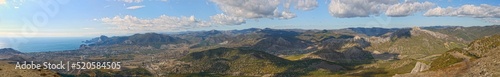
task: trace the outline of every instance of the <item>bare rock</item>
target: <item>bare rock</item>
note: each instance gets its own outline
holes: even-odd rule
[[[416,73],[427,70],[431,67],[430,66],[426,64],[421,62],[417,62],[415,66],[412,70],[411,73]]]

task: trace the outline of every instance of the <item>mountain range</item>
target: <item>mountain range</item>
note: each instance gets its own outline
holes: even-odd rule
[[[12,61],[22,61],[26,60],[39,62],[46,61],[119,61],[125,64],[122,70],[73,70],[69,71],[53,70],[63,76],[374,76],[378,77],[397,76],[405,77],[410,76],[500,76],[496,61],[500,43],[500,25],[492,25],[490,26],[475,26],[471,27],[451,26],[418,27],[406,28],[352,28],[328,30],[319,30],[254,28],[238,30],[217,31],[219,30],[188,32],[169,34],[152,33],[136,34],[129,36],[117,36],[109,37],[105,35],[84,41],[85,45],[81,45],[80,49],[63,51],[22,53],[13,49],[0,49],[0,55],[5,55],[1,59]],[[19,57],[8,56],[6,55],[16,55]]]

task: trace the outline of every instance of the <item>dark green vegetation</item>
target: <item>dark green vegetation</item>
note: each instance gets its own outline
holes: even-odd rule
[[[129,36],[116,36],[112,37],[102,36],[86,41],[87,45],[82,45],[81,49],[75,50],[52,52],[22,53],[11,52],[12,49],[0,49],[0,55],[10,55],[8,56],[0,56],[0,59],[5,59],[17,61],[31,60],[38,61],[58,61],[62,60],[81,61],[119,61],[124,63],[122,70],[84,70],[80,73],[76,71],[56,71],[65,76],[202,76],[315,76],[342,76],[386,77],[397,75],[404,75],[411,72],[424,73],[447,70],[469,70],[461,67],[469,67],[473,62],[483,62],[487,64],[493,61],[500,45],[500,36],[490,36],[499,33],[499,26],[485,26],[483,27],[454,27],[396,28],[389,29],[381,28],[353,28],[333,30],[311,30],[289,29],[259,29],[255,28],[240,30],[216,31],[218,30],[191,32],[184,32],[172,34],[162,34],[154,33],[136,34]]]

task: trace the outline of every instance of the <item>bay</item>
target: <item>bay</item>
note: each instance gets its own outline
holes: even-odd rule
[[[0,38],[0,48],[12,48],[22,52],[40,52],[53,51],[72,50],[78,49],[81,44],[84,44],[82,41],[91,39],[91,37],[4,37]]]

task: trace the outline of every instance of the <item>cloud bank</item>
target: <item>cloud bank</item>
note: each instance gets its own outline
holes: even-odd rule
[[[379,15],[385,12],[385,15],[393,17],[402,17],[410,15],[414,13],[427,10],[435,6],[435,4],[430,2],[418,2],[408,1],[401,3],[397,0],[332,0],[329,5],[329,11],[332,16],[342,18],[363,17],[367,17],[371,15]]]
[[[266,18],[271,18],[288,19],[295,18],[296,14],[290,11],[289,10],[291,5],[295,6],[297,9],[307,11],[307,10],[311,10],[317,7],[317,0],[266,0],[210,0],[213,2],[218,5],[221,11],[230,16],[240,17],[249,19]],[[280,8],[279,4],[283,5],[281,11]]]
[[[297,5],[294,7],[297,9],[306,11],[311,10],[312,10],[318,7],[318,2],[315,0],[297,0],[296,3],[297,1]]]
[[[411,15],[414,13],[424,11],[426,11],[434,7],[436,5],[433,3],[429,2],[425,1],[427,2],[421,2],[423,3],[419,2],[400,3],[393,5],[389,6],[389,7],[385,13],[387,16],[396,17],[402,17],[406,16]]]
[[[448,16],[465,17],[484,18],[500,18],[500,7],[496,6],[493,6],[485,4],[482,4],[478,6],[472,5],[464,5],[458,8],[448,7],[444,8],[440,7],[434,8],[430,10],[429,10],[423,15],[426,16],[435,17],[444,16]]]
[[[174,17],[170,16],[162,15],[157,18],[151,19],[141,19],[134,16],[126,15],[122,17],[120,16],[116,16],[112,18],[102,18],[99,20],[103,22],[103,23],[111,25],[113,29],[121,30],[134,31],[153,31],[170,30],[183,29],[195,27],[206,26],[210,26],[204,21],[198,21],[194,16],[184,17],[186,16],[178,17]]]
[[[177,17],[162,15],[156,18],[150,19],[141,19],[134,16],[129,15],[121,16],[116,16],[111,18],[107,17],[99,19],[98,21],[100,21],[104,23],[104,24],[108,24],[112,29],[118,30],[135,32],[136,31],[152,31],[173,30],[179,30],[195,28],[203,27],[207,27],[217,25],[240,25],[246,23],[245,19],[240,17],[229,16],[224,14],[218,14],[213,16],[212,17],[211,15],[210,20],[206,21],[197,19],[193,16],[185,17],[186,16]]]

